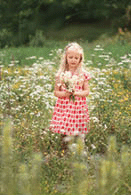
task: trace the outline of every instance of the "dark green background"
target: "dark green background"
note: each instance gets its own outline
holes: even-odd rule
[[[97,38],[103,31],[101,31],[96,34],[95,29],[89,33],[93,36],[84,36],[79,33],[80,27],[87,26],[92,26],[97,29],[97,27],[101,27],[101,29],[105,29],[111,33],[117,32],[118,27],[126,28],[130,30],[131,28],[131,0],[4,0],[0,0],[0,47],[5,47],[5,45],[11,46],[28,45],[31,40],[33,36],[41,37],[44,36],[44,39],[66,39],[66,35],[62,35],[61,30],[69,27],[75,25],[75,30],[79,34],[75,38],[81,38],[88,39],[89,42]],[[73,35],[70,36],[70,39],[73,39]],[[69,32],[68,29],[65,33]],[[44,45],[41,42],[40,45]],[[59,34],[56,33],[59,32]],[[67,37],[68,40],[68,34]]]

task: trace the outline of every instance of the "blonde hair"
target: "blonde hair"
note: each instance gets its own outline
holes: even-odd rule
[[[61,61],[59,69],[57,73],[57,77],[58,76],[62,73],[60,72],[64,72],[70,70],[68,69],[67,56],[68,49],[73,49],[74,51],[74,49],[81,55],[80,60],[80,61],[79,65],[77,69],[77,73],[80,74],[82,71],[82,67],[84,59],[84,54],[83,49],[78,43],[74,42],[70,43],[65,47],[63,55],[61,59]]]

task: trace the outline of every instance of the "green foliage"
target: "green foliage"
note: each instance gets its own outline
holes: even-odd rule
[[[131,173],[129,170],[131,165],[130,164],[131,160],[130,155],[130,151],[126,146],[126,151],[123,146],[122,150],[120,155],[117,151],[117,146],[114,137],[111,137],[108,149],[107,156],[105,159],[101,160],[99,174],[99,188],[100,194],[120,194],[118,193],[128,194],[131,192],[130,185],[130,181]],[[124,171],[127,164],[129,166],[128,173]],[[128,177],[128,182],[124,179],[126,178],[121,175],[126,175],[127,179]],[[122,156],[124,156],[123,160],[122,157]],[[126,165],[126,161],[127,163]]]
[[[45,44],[45,40],[46,40],[44,36],[42,31],[36,31],[36,33],[34,37],[32,36],[30,36],[30,40],[29,45],[32,47],[43,47]]]
[[[0,57],[1,57],[0,63],[1,65],[5,65],[6,67],[13,62],[15,65],[16,66],[30,66],[38,60],[38,62],[40,58],[41,59],[40,62],[43,59],[47,60],[50,59],[50,60],[55,57],[57,57],[58,59],[57,52],[55,52],[59,49],[57,48],[64,47],[65,43],[61,42],[51,41],[46,41],[44,46],[42,47],[15,47],[3,48],[0,53]]]
[[[105,195],[117,195],[124,194],[129,195],[131,191],[131,151],[129,147],[123,145],[120,152],[118,152],[116,140],[114,136],[109,138],[109,143],[107,147],[107,151],[104,156],[98,155],[90,155],[89,151],[85,147],[80,137],[74,144],[73,139],[69,146],[70,150],[68,154],[61,153],[61,156],[58,156],[58,154],[53,152],[45,158],[45,156],[38,152],[32,154],[27,162],[21,162],[17,153],[17,158],[16,156],[15,146],[11,134],[13,126],[11,124],[11,119],[4,122],[6,123],[3,130],[2,143],[2,154],[0,171],[1,175],[1,179],[0,183],[1,187],[1,194],[6,194],[15,195],[19,194],[40,195],[61,195],[66,195],[70,194],[75,195],[94,195],[98,194]]]
[[[41,0],[42,1],[32,0],[19,1],[15,0],[9,0],[5,1],[0,1],[1,15],[0,13],[1,29],[1,34],[5,28],[6,31],[11,33],[10,35],[0,36],[3,39],[0,47],[3,47],[7,45],[12,45],[12,39],[13,41],[13,45],[17,46],[25,44],[28,44],[30,40],[30,36],[37,34],[37,29],[44,30],[44,35],[50,39],[48,32],[51,31],[57,30],[57,32],[65,26],[65,24],[75,23],[79,24],[84,22],[86,24],[94,23],[97,24],[100,20],[102,25],[106,21],[110,27],[110,28],[113,33],[113,30],[117,31],[118,27],[126,28],[130,29],[131,14],[130,1],[128,0],[115,1],[103,0],[94,0],[96,1],[88,0],[89,1],[83,0],[62,0],[58,1],[54,0],[47,1]],[[37,45],[43,45],[42,41],[38,41]],[[34,40],[32,45],[36,44]],[[64,35],[64,40],[66,37]],[[95,39],[95,37],[92,38]]]
[[[10,32],[6,29],[2,29],[0,32],[0,48],[2,48],[6,46],[11,46],[12,42],[11,43],[12,33]]]

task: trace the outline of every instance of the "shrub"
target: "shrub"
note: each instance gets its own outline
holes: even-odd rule
[[[29,45],[35,47],[41,47],[45,45],[46,38],[45,37],[43,34],[43,31],[39,30],[37,30],[35,36],[31,36],[30,34],[30,40]]]
[[[0,32],[0,48],[4,48],[6,46],[11,46],[12,42],[11,39],[12,41],[12,33],[10,32],[6,29],[2,29]]]

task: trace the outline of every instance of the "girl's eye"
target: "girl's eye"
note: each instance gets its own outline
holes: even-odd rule
[[[70,56],[68,57],[71,59],[74,57]]]
[[[78,58],[79,57],[74,58],[77,60]]]

